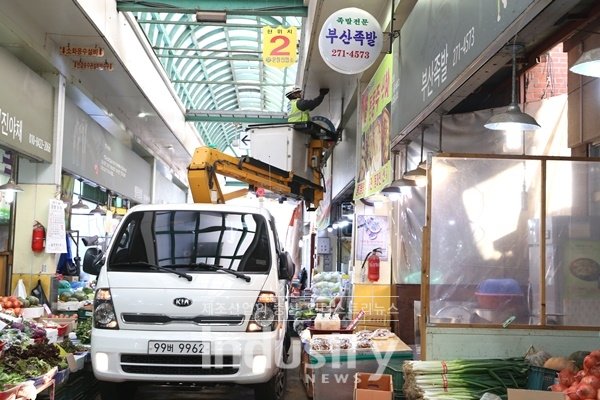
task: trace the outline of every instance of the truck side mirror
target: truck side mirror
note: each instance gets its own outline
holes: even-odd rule
[[[88,274],[97,276],[101,269],[103,262],[102,263],[103,257],[103,253],[101,249],[96,247],[92,247],[87,249],[84,256],[83,261],[83,271]]]
[[[279,269],[278,273],[279,275],[279,279],[292,280],[295,270],[295,265],[290,255],[287,251],[285,251],[279,254]]]

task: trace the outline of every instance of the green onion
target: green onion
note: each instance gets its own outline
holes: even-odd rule
[[[506,359],[486,359],[439,361],[405,361],[403,365],[404,381],[403,389],[407,400],[463,400],[480,399],[483,394],[487,392],[495,394],[506,400],[508,388],[526,388],[529,363],[523,358],[510,358]]]

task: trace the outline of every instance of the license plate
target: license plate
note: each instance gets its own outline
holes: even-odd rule
[[[148,354],[176,354],[193,355],[210,354],[210,342],[186,341],[149,341],[148,348]]]

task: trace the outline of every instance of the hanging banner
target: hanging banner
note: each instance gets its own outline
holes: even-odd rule
[[[296,53],[297,33],[296,27],[289,27],[285,28],[281,26],[277,27],[263,27],[263,61],[266,65],[278,68],[284,68],[293,65],[296,61],[297,57]]]
[[[64,203],[60,200],[50,199],[48,222],[46,232],[46,244],[45,249],[46,253],[63,253],[67,252],[66,239],[65,216],[63,207]]]
[[[352,7],[339,10],[327,18],[319,34],[319,48],[322,58],[329,67],[342,74],[354,74],[362,72],[371,66],[379,56],[383,45],[383,34],[378,21],[370,13],[357,8]]]
[[[390,135],[391,112],[390,108],[392,95],[392,55],[388,54],[383,60],[361,97],[361,125],[362,129],[361,140],[361,147],[359,171],[354,193],[355,200],[377,193],[391,182]]]

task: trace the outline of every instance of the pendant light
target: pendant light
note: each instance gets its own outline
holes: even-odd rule
[[[2,192],[4,196],[4,201],[9,204],[14,200],[14,197],[15,193],[25,191],[17,184],[16,184],[12,177],[10,178],[9,178],[8,182],[2,185],[0,185],[0,192]]]
[[[413,180],[407,179],[403,177],[399,179],[394,180],[387,188],[382,189],[381,194],[387,196],[392,200],[398,199],[403,192],[403,188],[417,186],[417,183]],[[408,147],[409,143],[406,143],[405,147],[404,168],[403,172],[407,170],[408,158]],[[393,159],[396,160],[396,157]]]
[[[418,165],[416,168],[410,171],[405,172],[403,177],[406,179],[416,181],[417,186],[419,185],[419,181],[423,181],[426,177],[427,174],[426,169],[421,168],[420,169]],[[421,142],[420,157],[420,161],[419,166],[424,162],[423,158],[424,142],[424,133],[426,126],[421,125]]]
[[[489,129],[494,130],[507,130],[511,129],[516,130],[533,130],[538,129],[541,127],[532,116],[522,112],[517,102],[516,95],[516,83],[517,79],[516,72],[516,55],[523,47],[523,45],[511,44],[512,60],[512,93],[511,102],[506,111],[491,117],[484,126]]]
[[[570,71],[577,74],[589,76],[594,77],[600,77],[600,48],[596,48],[584,52],[570,69]]]
[[[83,202],[81,197],[80,196],[78,202],[71,207],[71,209],[89,209],[89,206],[84,203]]]
[[[100,215],[102,216],[106,215],[106,211],[100,207],[98,203],[97,202],[96,208],[89,212],[90,215]]]

